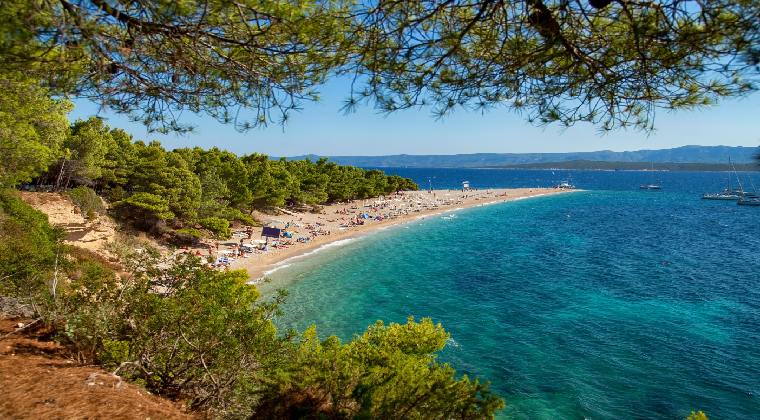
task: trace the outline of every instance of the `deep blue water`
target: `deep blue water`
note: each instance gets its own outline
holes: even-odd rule
[[[453,337],[441,356],[462,373],[492,380],[492,388],[506,399],[505,418],[558,419],[684,418],[691,410],[702,409],[713,419],[760,419],[760,209],[700,200],[701,192],[718,190],[726,183],[724,173],[571,172],[572,181],[587,192],[525,200],[463,210],[449,221],[437,217],[394,228],[319,253],[274,273],[272,287],[286,287],[291,291],[280,325],[302,329],[315,322],[322,336],[335,334],[347,340],[377,319],[403,323],[407,316],[430,317],[443,324]],[[421,180],[434,175],[433,188],[455,187],[465,178],[478,187],[544,186],[567,178],[568,171],[443,170],[395,169],[395,173]],[[661,192],[640,192],[637,187],[653,177],[664,186]],[[754,183],[760,186],[760,176],[754,174]]]

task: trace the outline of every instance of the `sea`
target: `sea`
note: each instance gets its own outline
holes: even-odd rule
[[[475,188],[544,187],[568,180],[584,191],[471,208],[423,219],[329,246],[307,258],[291,260],[270,274],[271,282],[261,286],[265,294],[282,287],[290,292],[277,326],[302,330],[315,323],[322,338],[333,334],[347,341],[377,320],[404,323],[408,316],[429,317],[443,325],[452,336],[438,360],[451,364],[460,373],[490,381],[492,390],[504,398],[507,405],[498,418],[523,419],[683,419],[693,410],[702,410],[713,419],[760,419],[760,207],[739,206],[732,202],[701,200],[702,193],[720,191],[727,183],[728,172],[594,171],[382,168],[387,172],[413,178],[422,187],[457,189],[465,179]],[[745,190],[760,185],[759,173],[738,173]],[[639,184],[660,183],[662,191],[641,191]]]

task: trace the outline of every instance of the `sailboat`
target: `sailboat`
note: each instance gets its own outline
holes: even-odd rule
[[[736,190],[733,189],[731,183],[731,172],[736,176],[740,185],[740,181],[736,172],[735,168],[731,162],[730,156],[729,158],[729,167],[733,170],[729,171],[727,179],[727,187],[722,191],[718,193],[707,193],[703,194],[702,198],[708,200],[727,200],[736,201],[741,199],[745,194],[742,189]]]
[[[738,205],[753,206],[760,206],[760,197],[754,196],[749,197],[743,196],[737,202]]]
[[[661,190],[661,186],[659,184],[655,184],[652,179],[652,181],[648,184],[644,184],[640,185],[640,189],[644,190],[653,191],[657,191]],[[654,170],[653,165],[653,161],[651,164],[651,171],[653,172]],[[653,174],[652,177],[650,178],[653,178]]]
[[[760,196],[757,195],[756,191],[757,191],[755,187],[751,177],[749,179],[751,185],[754,192],[745,192],[742,187],[740,182],[741,193],[740,191],[740,197],[737,202],[738,205],[751,206],[760,206]]]

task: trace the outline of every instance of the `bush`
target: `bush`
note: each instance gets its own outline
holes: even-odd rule
[[[98,355],[103,351],[106,342],[114,339],[114,330],[124,323],[114,317],[121,315],[122,284],[114,272],[97,261],[79,256],[68,273],[68,281],[62,285],[55,307],[51,314],[54,323],[63,324],[63,339],[70,344],[75,353],[81,361],[88,362],[98,359]]]
[[[277,303],[260,303],[257,288],[247,284],[248,275],[241,271],[219,272],[207,268],[200,259],[190,256],[163,263],[146,253],[130,264],[137,269],[129,281],[114,286],[108,275],[88,265],[73,282],[64,298],[66,325],[63,336],[79,353],[82,359],[116,367],[122,375],[145,385],[150,392],[176,399],[187,399],[192,409],[213,409],[230,413],[250,412],[256,398],[255,388],[259,387],[265,372],[275,372],[285,363],[288,337],[279,338],[271,320]]]
[[[47,282],[52,276],[57,260],[62,259],[63,246],[59,243],[63,236],[62,230],[50,226],[46,215],[23,202],[15,191],[7,190],[0,190],[0,280],[0,294],[27,299],[31,296],[37,296],[47,290]]]
[[[117,203],[121,206],[128,206],[136,209],[140,209],[155,218],[164,220],[174,218],[174,214],[170,211],[168,201],[162,197],[149,193],[139,192]]]
[[[190,237],[196,240],[202,239],[204,236],[203,232],[197,229],[193,228],[182,228],[184,229],[180,229],[176,230],[176,233]]]
[[[250,216],[235,208],[227,207],[217,212],[216,216],[230,221],[238,221],[250,226],[258,226],[258,223]]]
[[[453,367],[435,362],[436,353],[443,348],[449,336],[440,325],[436,325],[428,318],[416,323],[410,316],[406,324],[393,323],[387,326],[379,321],[349,343],[343,344],[334,336],[319,342],[315,326],[306,331],[304,338],[286,374],[281,375],[257,409],[256,416],[264,418],[292,418],[304,413],[326,418],[489,418],[503,406],[503,401],[490,392],[488,385],[463,377],[457,380]]]
[[[80,186],[70,190],[68,194],[72,201],[88,219],[93,219],[98,214],[102,214],[105,210],[102,201],[95,191],[90,188],[84,186]]]
[[[182,228],[174,231],[172,236],[171,241],[174,245],[181,246],[193,246],[197,244],[201,239],[205,237],[204,233],[198,229],[192,228]]]
[[[125,199],[128,195],[127,193],[121,186],[117,185],[116,187],[110,188],[105,191],[105,195],[108,200],[112,202],[117,202]]]
[[[139,227],[145,228],[156,233],[162,232],[165,227],[165,221],[175,217],[174,213],[170,210],[168,201],[164,198],[154,194],[140,192],[116,203],[115,207],[122,218],[130,221]]]
[[[216,217],[208,217],[199,220],[198,223],[202,226],[210,231],[216,236],[222,239],[227,239],[231,237],[230,224],[228,220]]]

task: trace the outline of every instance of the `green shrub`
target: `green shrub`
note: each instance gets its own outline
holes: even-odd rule
[[[426,318],[417,323],[410,317],[406,323],[385,325],[380,321],[344,345],[335,335],[320,342],[313,326],[306,331],[299,349],[285,372],[278,376],[256,409],[255,417],[268,418],[289,418],[305,412],[316,418],[491,418],[504,404],[502,400],[490,392],[488,384],[472,381],[465,376],[457,380],[455,370],[448,365],[436,363],[436,355],[444,346],[449,336],[440,325]]]
[[[130,349],[130,342],[123,340],[113,340],[105,338],[102,342],[102,348],[98,357],[101,363],[108,368],[111,369],[119,367],[124,363],[129,361]]]
[[[139,192],[117,203],[120,206],[132,207],[134,209],[138,209],[155,218],[164,220],[173,218],[174,214],[170,211],[168,201],[162,197],[149,193]]]
[[[154,194],[139,192],[125,199],[115,203],[115,208],[119,217],[130,222],[136,227],[143,228],[155,233],[162,233],[165,229],[165,221],[174,218],[175,214],[170,210],[168,201],[164,198]]]
[[[193,228],[185,228],[179,229],[173,231],[172,237],[169,239],[172,244],[178,246],[193,246],[197,245],[200,240],[206,236],[203,232],[197,229]]]
[[[203,238],[204,236],[203,232],[197,229],[193,228],[182,228],[184,229],[180,229],[176,230],[177,233],[191,237],[197,240]]]
[[[228,220],[216,217],[208,217],[199,220],[198,223],[202,226],[210,231],[216,236],[222,239],[227,239],[231,237],[230,224]]]
[[[128,196],[127,192],[120,186],[118,185],[114,187],[107,189],[105,193],[105,197],[112,202],[117,202],[124,199]]]
[[[708,416],[702,411],[701,410],[696,412],[692,411],[690,415],[685,419],[687,420],[708,420]]]
[[[122,285],[115,273],[101,263],[83,255],[78,255],[67,272],[68,281],[62,284],[56,300],[56,305],[50,316],[56,324],[61,322],[65,324],[63,337],[71,346],[80,359],[84,361],[91,361],[97,359],[97,355],[102,351],[105,340],[114,339],[113,330],[118,328],[124,322],[114,318],[120,311],[122,291]]]
[[[145,385],[151,392],[168,397],[185,399],[193,409],[214,409],[227,413],[243,411],[249,414],[256,397],[253,388],[258,388],[266,372],[276,372],[284,363],[289,339],[279,337],[271,320],[276,303],[258,302],[259,293],[254,286],[246,284],[248,277],[244,271],[221,272],[207,268],[200,259],[191,256],[181,257],[168,264],[161,264],[151,255],[141,255],[131,266],[140,267],[127,281],[114,288],[108,276],[89,266],[84,268],[62,299],[66,322],[63,338],[87,361],[96,361],[110,367],[121,366],[120,374]]]
[[[57,260],[62,260],[62,246],[60,242],[63,235],[61,230],[51,226],[46,215],[23,202],[15,191],[7,190],[0,190],[0,280],[0,293],[11,296],[26,298],[43,294],[55,268]]]
[[[230,221],[238,221],[250,226],[257,226],[258,224],[252,217],[235,208],[227,207],[220,210],[216,213],[216,216]]]
[[[71,200],[88,219],[93,219],[98,214],[102,214],[105,210],[102,201],[95,191],[90,188],[83,186],[79,186],[68,191],[68,194]]]

